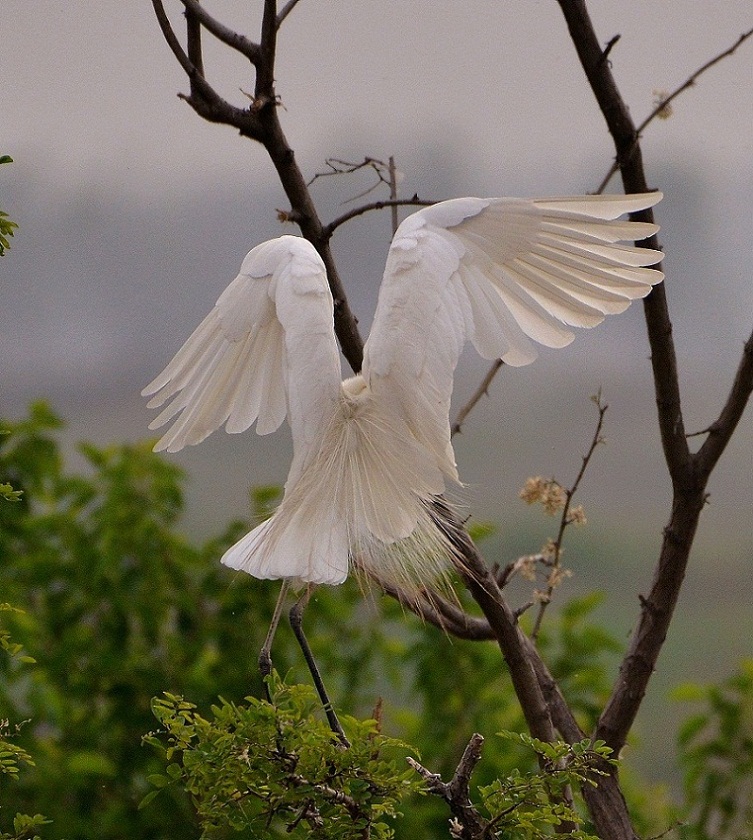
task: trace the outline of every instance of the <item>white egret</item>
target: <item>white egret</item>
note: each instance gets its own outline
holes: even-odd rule
[[[293,457],[282,502],[270,519],[254,528],[222,556],[222,563],[260,578],[285,581],[258,661],[263,675],[271,673],[271,645],[290,580],[340,585],[351,567],[409,596],[438,580],[458,559],[437,514],[437,498],[458,476],[451,441],[449,415],[454,371],[463,346],[469,339],[483,357],[523,366],[536,358],[534,343],[562,348],[574,338],[567,326],[592,327],[649,292],[664,275],[647,267],[660,261],[661,252],[619,243],[644,239],[659,230],[655,224],[617,220],[620,215],[654,206],[662,197],[659,192],[628,196],[594,196],[527,200],[462,198],[418,210],[398,227],[392,242],[360,374],[341,382],[339,355],[334,331],[333,302],[323,261],[308,240],[288,235],[263,243],[247,253],[238,275],[166,368],[144,391],[152,408],[170,402],[149,427],[173,423],[154,449],[174,452],[199,442],[224,424],[227,432],[242,432],[256,422],[257,434],[273,433],[287,417],[292,431]],[[332,728],[346,747],[348,742],[329,700],[300,623],[310,585],[291,611],[291,621]]]
[[[663,196],[654,194],[533,199],[454,199],[419,210],[400,225],[392,242],[360,374],[342,381],[333,321],[333,303],[323,262],[310,242],[290,234],[261,244],[248,253],[237,276],[167,367],[144,391],[152,408],[170,402],[149,427],[173,423],[154,449],[172,452],[200,442],[223,424],[230,433],[243,432],[255,422],[258,435],[275,431],[287,417],[292,431],[293,457],[281,504],[272,517],[252,530],[222,556],[223,564],[260,578],[341,584],[352,564],[377,580],[410,593],[436,580],[453,562],[452,547],[431,519],[432,499],[444,492],[446,482],[459,480],[450,435],[449,413],[454,371],[463,346],[469,339],[482,357],[520,366],[537,356],[533,342],[558,349],[574,338],[568,326],[590,328],[647,294],[664,275],[650,267],[662,258],[661,252],[621,242],[644,239],[659,230],[655,224],[619,220],[620,215],[654,206]]]

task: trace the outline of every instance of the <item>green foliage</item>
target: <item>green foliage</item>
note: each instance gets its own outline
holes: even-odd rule
[[[148,776],[164,772],[158,755],[141,746],[141,736],[155,726],[149,700],[165,691],[188,697],[201,709],[209,709],[219,695],[233,699],[263,694],[256,661],[274,606],[280,584],[257,581],[222,567],[217,559],[248,525],[235,522],[219,537],[197,548],[180,535],[179,519],[183,504],[181,471],[143,445],[79,448],[88,469],[81,475],[66,470],[56,436],[63,424],[41,403],[22,421],[0,423],[11,432],[0,439],[0,474],[24,493],[18,504],[0,504],[0,593],[25,612],[7,614],[9,629],[39,664],[28,674],[0,663],[0,709],[12,719],[31,719],[18,734],[18,741],[36,761],[3,796],[3,807],[32,813],[42,809],[53,821],[46,838],[197,837],[200,831],[190,799],[174,785],[152,806],[137,808],[150,789]],[[393,633],[412,633],[399,609],[381,615],[352,581],[339,588],[317,590],[305,617],[314,649],[322,664],[330,689],[344,708],[363,715],[383,691],[403,691]],[[307,674],[290,629],[283,623],[275,639],[274,664],[293,681]],[[257,516],[267,511],[280,489],[264,488],[253,495],[252,505]]]
[[[22,495],[21,491],[14,490],[10,483],[4,482],[6,483],[0,482],[0,500],[3,500],[11,502],[15,502],[20,501]],[[0,436],[10,434],[7,430],[0,430]]]
[[[500,667],[500,654],[495,642],[465,641],[439,635],[437,631],[406,619],[395,604],[384,603],[383,613],[402,621],[402,632],[390,637],[391,656],[400,663],[404,682],[399,708],[390,714],[391,704],[387,704],[386,721],[420,752],[423,765],[445,778],[451,778],[471,733],[525,732],[525,722],[505,667]],[[601,601],[597,595],[571,601],[561,612],[549,612],[538,642],[554,674],[561,682],[565,696],[574,698],[574,710],[586,732],[592,727],[603,699],[608,696],[611,680],[609,668],[617,643],[609,634],[593,625],[591,614]],[[486,744],[483,758],[474,775],[473,783],[481,788],[515,773],[535,773],[538,768],[536,754],[523,742],[509,739],[502,749]],[[446,832],[447,813],[444,805],[433,796],[412,802],[401,822],[401,836],[414,837],[425,831],[434,837]],[[475,609],[466,594],[458,591],[458,597],[469,612]]]
[[[53,819],[49,837],[179,836],[186,839],[197,834],[195,818],[186,796],[165,796],[159,808],[138,810],[138,803],[150,788],[146,776],[160,769],[159,758],[140,746],[141,736],[153,726],[150,698],[165,690],[184,693],[207,706],[218,693],[234,698],[262,690],[255,661],[276,598],[276,585],[251,586],[216,563],[225,545],[238,536],[242,525],[231,526],[223,537],[196,549],[176,529],[182,505],[181,471],[152,453],[147,445],[101,448],[82,446],[88,473],[79,476],[65,471],[56,437],[62,423],[42,404],[19,422],[0,424],[11,432],[0,439],[0,474],[23,492],[20,502],[0,505],[0,593],[24,612],[3,612],[5,629],[38,661],[34,669],[20,669],[12,660],[0,661],[0,717],[29,721],[14,738],[35,760],[2,795],[3,809],[33,813],[39,809]],[[287,667],[291,643],[282,632],[275,653],[279,665]]]
[[[146,740],[161,749],[167,763],[166,772],[149,778],[157,789],[144,800],[177,783],[190,792],[206,838],[222,836],[229,830],[252,837],[284,836],[330,838],[334,840],[392,837],[393,833],[387,819],[396,816],[401,799],[419,789],[420,781],[404,762],[408,746],[380,734],[376,720],[358,721],[350,716],[342,719],[352,746],[345,750],[322,720],[318,697],[309,686],[285,686],[274,674],[270,680],[271,703],[250,697],[241,705],[222,700],[212,708],[211,721],[200,715],[195,706],[172,694],[154,700],[153,710],[163,729]]]
[[[0,774],[15,777],[19,772],[19,764],[24,764],[33,765],[34,763],[30,755],[24,748],[12,743],[10,739],[19,731],[18,725],[12,732],[8,721],[2,720],[0,723]]]
[[[309,679],[289,628],[283,622],[275,639],[274,660],[288,687],[275,684],[274,706],[249,698],[264,696],[256,661],[280,586],[231,572],[217,563],[222,551],[248,527],[234,522],[217,538],[195,546],[180,534],[183,474],[174,465],[151,452],[148,445],[80,446],[85,471],[73,474],[64,464],[57,438],[62,422],[42,403],[17,423],[0,422],[0,476],[19,493],[13,505],[0,500],[0,590],[3,600],[18,607],[0,613],[0,718],[27,724],[4,728],[3,766],[22,770],[0,773],[1,814],[44,812],[53,822],[44,828],[44,838],[198,838],[200,834],[254,836],[267,812],[281,832],[299,817],[294,833],[313,832],[317,816],[305,808],[306,784],[285,783],[285,755],[297,755],[302,778],[324,791],[346,792],[351,799],[318,801],[319,816],[357,812],[377,832],[395,831],[396,838],[446,836],[449,813],[441,799],[416,793],[415,779],[402,762],[409,750],[382,738],[371,719],[380,697],[384,730],[410,744],[429,770],[451,779],[470,734],[526,731],[518,704],[495,642],[459,641],[421,623],[392,600],[362,593],[355,582],[316,590],[306,613],[306,627],[315,654],[357,750],[372,751],[345,755],[334,745],[312,692],[293,683]],[[618,644],[592,622],[599,596],[589,596],[547,613],[538,643],[585,731],[590,731],[612,683],[610,668]],[[551,776],[541,780],[535,752],[522,738],[488,739],[470,794],[496,819],[507,807],[512,818],[556,817]],[[639,781],[627,792],[640,825],[648,825],[657,801]],[[222,760],[222,750],[245,749],[251,744],[267,744],[265,771],[258,750],[250,764]],[[260,488],[250,499],[253,516],[265,516],[279,495],[279,488]],[[33,836],[44,818],[22,817],[0,840]],[[221,790],[250,791],[267,777],[278,781],[265,795],[222,800]],[[272,746],[258,723],[266,714],[286,735]],[[149,739],[162,744],[163,753],[141,743],[143,734],[155,728],[151,697],[162,728]],[[527,836],[513,831],[500,817],[498,836]],[[159,797],[139,809],[160,779]],[[333,754],[322,766],[306,763],[329,751]],[[457,593],[462,604],[474,609],[464,592]],[[338,817],[344,833],[354,822]],[[33,669],[24,665],[24,657],[38,660]],[[405,816],[392,822],[398,803]]]
[[[19,226],[9,219],[7,213],[0,210],[0,256],[4,255],[5,251],[10,248],[9,237],[14,236],[14,230]],[[2,155],[0,158],[0,165],[12,162],[12,158],[8,155]]]
[[[703,686],[695,684],[684,685],[674,692],[675,699],[701,704],[701,710],[689,717],[681,726],[678,737],[681,763],[684,767],[688,824],[683,827],[682,836],[688,840],[746,840],[753,836],[753,659],[742,662],[739,672],[719,684]]]
[[[9,483],[0,483],[0,499],[12,502],[20,501],[21,495],[21,491],[15,491]]]
[[[603,742],[583,741],[572,746],[562,742],[546,743],[524,734],[503,732],[499,735],[513,743],[520,744],[539,757],[543,770],[525,773],[515,768],[506,778],[496,779],[490,784],[479,789],[490,823],[489,835],[502,838],[519,837],[529,840],[540,840],[551,837],[553,828],[569,825],[568,837],[584,840],[595,840],[594,836],[582,830],[583,819],[578,812],[568,801],[568,791],[585,784],[598,784],[598,777],[604,773],[600,768],[604,762],[615,763],[610,757],[611,751]]]
[[[345,750],[322,720],[316,693],[307,686],[286,686],[274,674],[270,681],[271,703],[248,697],[243,705],[222,701],[212,708],[212,720],[202,717],[195,705],[171,694],[155,700],[152,707],[162,727],[144,739],[159,750],[166,765],[165,772],[149,777],[155,788],[141,803],[147,806],[158,794],[177,785],[189,791],[200,818],[204,838],[224,837],[236,833],[255,838],[278,836],[336,838],[385,838],[394,836],[392,821],[401,806],[413,808],[425,782],[406,768],[405,755],[414,751],[404,743],[381,735],[377,720],[342,719],[352,746]],[[597,784],[605,762],[614,764],[604,743],[547,744],[523,734],[504,732],[499,735],[529,755],[540,768],[524,773],[514,768],[510,774],[478,788],[479,812],[488,822],[488,837],[543,839],[567,824],[570,837],[591,840],[592,836],[582,829],[583,819],[568,800],[570,790],[577,785]],[[416,836],[397,823],[401,836]],[[445,831],[448,812],[443,804]]]
[[[33,663],[36,661],[31,657],[22,653],[23,647],[21,644],[11,641],[10,631],[0,624],[0,648],[6,652],[10,657],[20,662],[27,664]],[[23,611],[6,603],[0,603],[0,613],[14,613],[19,614]]]
[[[33,766],[34,762],[28,751],[14,741],[21,729],[21,724],[11,725],[9,720],[0,718],[0,791],[2,791],[3,776],[16,780],[22,765]],[[13,820],[13,833],[0,830],[0,840],[24,840],[28,838],[37,839],[36,829],[49,822],[42,814],[31,816],[18,813]],[[22,654],[22,645],[12,642],[9,631],[0,625],[0,646],[10,659],[18,663],[29,664],[34,662],[33,658]],[[20,613],[21,611],[3,602],[0,606],[0,613]]]
[[[17,813],[13,820],[12,832],[0,832],[0,840],[40,840],[40,836],[36,831],[42,826],[51,823],[47,818],[40,814],[36,814],[32,816]]]

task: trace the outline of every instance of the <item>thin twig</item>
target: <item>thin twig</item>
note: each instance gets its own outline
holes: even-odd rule
[[[443,782],[440,775],[433,773],[411,757],[407,757],[407,762],[425,780],[429,792],[441,798],[447,803],[454,818],[452,835],[463,840],[476,840],[484,836],[489,823],[478,811],[470,799],[470,778],[481,757],[481,750],[485,739],[479,734],[474,734],[465,749],[451,781],[447,783]]]
[[[394,156],[390,156],[389,161],[389,176],[390,200],[397,201],[398,184],[397,179],[397,169],[396,171]],[[393,203],[391,216],[393,237],[396,232],[398,227],[398,206]]]
[[[276,24],[278,29],[279,29],[283,22],[300,0],[289,0],[286,4],[280,11],[277,16]]]
[[[545,612],[552,599],[556,586],[556,579],[561,569],[562,545],[566,529],[574,520],[570,514],[572,500],[578,489],[596,448],[604,441],[601,434],[608,405],[601,402],[601,397],[598,393],[593,399],[598,411],[598,421],[588,451],[582,458],[582,462],[578,473],[572,485],[565,490],[565,501],[562,509],[557,536],[552,545],[552,556],[549,562],[549,570],[547,588],[540,601],[538,611],[531,634],[531,638],[536,641],[538,637]]]
[[[261,57],[260,46],[241,34],[232,30],[211,16],[198,0],[181,0],[187,12],[196,19],[213,35],[220,41],[246,57],[252,64],[257,65]]]
[[[370,169],[377,175],[377,181],[368,189],[348,200],[344,203],[356,200],[370,193],[381,184],[390,185],[389,164],[367,155],[361,162],[352,162],[337,158],[327,158],[324,163],[328,167],[328,171],[318,172],[306,183],[311,187],[318,179],[341,175],[350,175],[366,168]]]
[[[296,786],[309,788],[321,795],[327,801],[344,806],[347,811],[355,818],[361,815],[361,807],[358,801],[343,791],[335,789],[330,786],[320,782],[313,782],[298,774],[294,773],[286,774],[286,779]]]
[[[490,385],[497,373],[505,363],[500,358],[493,362],[476,390],[471,397],[466,403],[458,412],[456,419],[451,428],[451,435],[453,436],[461,432],[463,424],[470,413],[483,396],[488,396],[488,390]]]
[[[753,28],[741,35],[732,46],[723,51],[697,69],[684,82],[668,95],[660,99],[654,108],[636,129],[636,144],[647,126],[664,111],[679,96],[689,88],[694,86],[699,77],[725,58],[730,56],[749,38],[753,35]],[[611,179],[620,168],[619,160],[615,160],[596,190],[597,195],[602,193]],[[605,58],[611,50],[619,36],[615,37],[608,44],[603,54]]]
[[[373,202],[353,209],[338,217],[328,224],[323,227],[323,234],[327,240],[332,236],[336,229],[352,219],[371,211],[378,210],[394,206],[430,206],[436,202],[431,201],[421,200],[416,195],[409,199],[387,200]]]

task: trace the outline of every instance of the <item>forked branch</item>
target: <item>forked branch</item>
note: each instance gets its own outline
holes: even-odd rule
[[[666,113],[668,108],[676,98],[693,86],[702,75],[724,59],[734,54],[739,47],[753,35],[753,28],[740,35],[732,46],[726,49],[705,63],[695,71],[680,85],[670,93],[659,98],[654,108],[636,129],[636,140],[642,135],[644,130],[658,117]],[[619,170],[619,163],[615,161],[597,188],[596,193],[602,193],[614,174]],[[616,36],[608,44],[603,53],[605,59],[620,36]]]
[[[711,472],[737,425],[753,389],[753,343],[747,342],[730,395],[706,442],[695,455],[690,453],[683,424],[677,364],[665,288],[663,284],[654,288],[646,300],[644,308],[650,346],[659,424],[665,456],[674,492],[671,515],[667,525],[649,596],[642,599],[641,617],[621,667],[617,683],[599,722],[596,737],[603,738],[617,753],[623,745],[637,713],[666,635],[680,591],[701,511],[705,503],[705,489]],[[641,192],[647,189],[637,129],[617,88],[600,46],[583,0],[558,0],[585,72],[614,141],[625,192]],[[713,59],[703,69],[717,63]]]
[[[260,45],[252,41],[243,35],[232,30],[211,16],[198,0],[181,0],[185,8],[187,16],[193,17],[209,32],[220,41],[247,58],[255,67],[262,61],[262,55]]]
[[[445,783],[439,775],[431,772],[417,761],[410,757],[406,760],[422,777],[427,784],[429,792],[442,798],[448,805],[453,816],[451,834],[459,840],[480,840],[486,836],[489,823],[478,811],[472,803],[470,797],[470,778],[481,757],[481,749],[485,739],[479,734],[474,734],[465,749],[451,781]]]
[[[304,237],[314,245],[325,264],[335,304],[335,327],[343,353],[355,372],[360,370],[363,352],[363,342],[357,327],[357,320],[351,310],[329,246],[329,236],[324,231],[306,182],[296,162],[294,152],[287,141],[278,117],[278,101],[274,86],[274,69],[277,35],[280,24],[296,4],[289,2],[278,16],[275,0],[265,0],[259,44],[233,32],[208,14],[197,0],[180,0],[189,16],[189,46],[185,50],[174,31],[161,0],[151,0],[165,40],[189,79],[191,90],[190,96],[181,96],[204,119],[234,127],[244,136],[263,145],[270,157],[291,206],[287,216],[298,224]],[[246,56],[255,68],[256,76],[253,101],[248,108],[238,108],[222,98],[203,75],[203,62],[200,57],[201,36],[194,27],[197,23],[224,43]]]

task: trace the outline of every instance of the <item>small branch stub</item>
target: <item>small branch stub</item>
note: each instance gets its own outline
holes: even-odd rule
[[[433,773],[411,757],[407,758],[408,763],[426,781],[429,792],[443,799],[449,806],[453,817],[450,821],[451,836],[460,840],[475,840],[484,837],[489,823],[478,811],[470,800],[470,778],[480,760],[484,737],[476,733],[471,738],[465,749],[452,779],[449,783],[443,782],[439,774]]]

